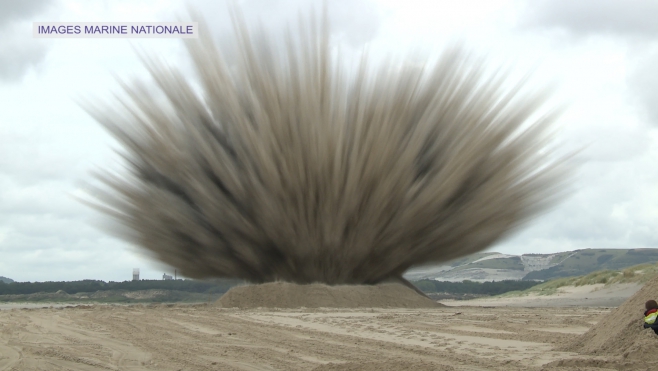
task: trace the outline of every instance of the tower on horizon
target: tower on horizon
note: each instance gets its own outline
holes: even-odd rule
[[[139,281],[139,268],[133,268],[133,279],[131,280],[135,281]]]

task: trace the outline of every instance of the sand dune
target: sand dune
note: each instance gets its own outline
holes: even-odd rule
[[[623,303],[642,288],[642,284],[632,283],[627,284],[618,284],[607,286],[607,287],[602,284],[578,286],[580,287],[568,286],[559,288],[555,294],[549,295],[542,295],[535,293],[522,296],[509,296],[482,298],[470,300],[441,300],[440,303],[450,306],[485,306],[508,307],[617,307]]]

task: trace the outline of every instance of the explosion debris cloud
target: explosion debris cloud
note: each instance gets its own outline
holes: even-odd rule
[[[119,97],[123,110],[88,109],[123,145],[128,175],[99,175],[108,188],[98,189],[99,208],[123,224],[120,233],[159,260],[176,268],[187,277],[236,277],[254,282],[287,281],[298,283],[373,284],[401,276],[410,266],[445,261],[486,249],[553,202],[556,188],[562,178],[562,160],[552,161],[545,131],[555,114],[538,115],[546,94],[530,92],[521,82],[508,89],[506,74],[487,75],[485,64],[456,46],[445,52],[436,64],[422,68],[389,62],[374,72],[364,57],[357,71],[350,75],[331,50],[327,18],[320,22],[313,20],[288,36],[285,48],[279,48],[266,37],[249,32],[238,13],[235,24],[239,63],[230,66],[219,52],[204,22],[199,22],[200,38],[184,40],[197,72],[200,94],[182,74],[150,58],[145,60],[158,89],[142,84],[124,85],[125,95]]]

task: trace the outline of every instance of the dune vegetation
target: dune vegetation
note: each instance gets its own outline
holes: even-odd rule
[[[633,283],[643,284],[647,282],[658,275],[658,263],[649,263],[636,265],[619,270],[601,270],[590,273],[586,275],[571,277],[560,278],[548,281],[522,291],[514,291],[503,294],[503,296],[514,296],[531,294],[550,295],[556,293],[559,288],[570,286],[579,287],[579,286],[601,284],[608,286],[616,284]]]

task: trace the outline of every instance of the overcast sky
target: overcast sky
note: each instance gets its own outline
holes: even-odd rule
[[[490,249],[511,254],[546,253],[585,248],[658,248],[658,34],[658,2],[634,0],[535,0],[531,1],[495,0],[467,1],[331,0],[329,10],[333,39],[347,55],[356,55],[366,46],[376,56],[413,53],[426,56],[437,55],[446,44],[458,38],[470,48],[497,61],[513,63],[520,70],[535,68],[535,81],[557,83],[556,98],[570,105],[558,123],[560,145],[567,150],[582,149],[576,161],[580,165],[573,182],[574,194],[548,214],[543,215],[513,237]],[[31,22],[124,22],[175,21],[185,10],[184,1],[91,0],[21,0],[0,2],[0,275],[21,281],[96,279],[120,281],[130,279],[133,267],[141,268],[143,278],[160,278],[164,269],[137,254],[129,245],[107,236],[94,226],[97,215],[72,197],[83,193],[81,184],[93,169],[116,166],[117,158],[112,152],[113,140],[75,102],[80,97],[108,98],[118,88],[112,74],[128,79],[145,73],[131,46],[142,47],[185,69],[190,66],[179,39],[33,39]],[[260,20],[268,29],[279,30],[317,1],[290,0],[238,0],[250,24]],[[227,5],[221,1],[189,1],[205,14],[218,41],[231,37]]]

